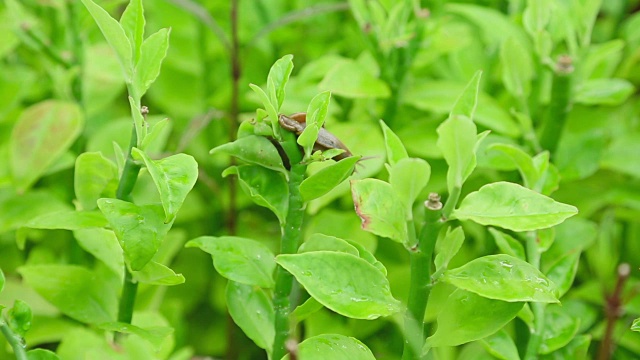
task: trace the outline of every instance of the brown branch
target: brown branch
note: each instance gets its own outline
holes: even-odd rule
[[[617,273],[617,281],[613,293],[605,298],[606,330],[600,345],[598,357],[599,360],[609,360],[615,348],[613,340],[613,336],[616,321],[623,315],[623,304],[622,293],[626,280],[629,278],[631,269],[629,264],[623,263],[618,266]]]

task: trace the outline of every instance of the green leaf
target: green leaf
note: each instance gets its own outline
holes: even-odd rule
[[[436,252],[437,254],[434,261],[436,267],[436,271],[446,269],[450,261],[459,251],[464,241],[465,237],[464,233],[461,227],[457,227],[451,231],[451,228],[447,229],[446,235],[438,240],[436,244]]]
[[[476,126],[471,119],[465,116],[457,115],[446,119],[437,129],[438,136],[437,145],[441,151],[449,167],[447,174],[447,184],[449,193],[452,193],[454,187],[461,188],[464,182],[471,174],[475,168],[476,164],[476,149],[479,142]]]
[[[312,252],[317,251],[333,251],[347,253],[355,256],[359,256],[359,252],[358,249],[345,240],[339,238],[318,233],[314,233],[302,244],[298,250],[298,253]]]
[[[353,360],[375,360],[374,356],[367,346],[355,338],[337,334],[323,334],[318,336],[310,337],[298,345],[298,358],[306,360],[346,359]],[[289,354],[282,359],[290,359]]]
[[[478,191],[468,194],[462,201],[459,208],[453,211],[452,216],[460,220],[471,220],[483,225],[497,226],[514,231],[529,231],[549,228],[562,222],[579,211],[573,206],[557,202],[550,198],[516,184],[505,182],[497,182],[481,187]]]
[[[547,272],[548,277],[557,287],[560,298],[570,289],[577,272],[579,263],[580,252],[573,252],[564,256],[555,263],[552,266]]]
[[[114,50],[117,55],[121,65],[127,82],[131,82],[133,71],[133,47],[127,36],[123,27],[102,8],[91,0],[82,0],[82,2],[94,19],[106,40]]]
[[[387,270],[383,263],[377,260],[373,254],[362,245],[355,241],[351,240],[347,240],[348,243],[353,246],[357,249],[359,253],[359,257],[363,259],[371,264],[375,267],[385,276],[387,276]]]
[[[41,215],[65,210],[69,210],[69,206],[57,198],[56,194],[47,191],[39,190],[33,190],[21,195],[17,194],[0,200],[0,233],[16,229],[20,227],[30,220]]]
[[[619,135],[615,137],[604,154],[601,160],[601,165],[603,168],[613,170],[625,174],[640,178],[640,158],[636,155],[640,153],[640,134],[636,132]]]
[[[258,86],[253,84],[249,84],[250,88],[256,93],[263,104],[268,115],[275,135],[278,136],[280,127],[278,121],[278,110],[271,102],[267,94]]]
[[[286,170],[276,147],[267,139],[261,136],[252,135],[238,139],[233,142],[221,145],[211,150],[209,154],[223,153],[231,155],[249,163],[259,165],[269,169],[282,172],[286,174]]]
[[[502,82],[509,93],[515,98],[521,101],[526,101],[531,91],[531,83],[534,73],[532,60],[528,49],[521,45],[514,36],[510,36],[504,42],[501,47],[500,56],[502,67]]]
[[[240,166],[234,166],[227,169],[222,173],[223,178],[233,173],[238,176],[242,188],[251,198],[256,204],[270,209],[278,218],[281,224],[285,223],[288,210],[288,203],[289,193],[288,184],[283,174],[265,168],[260,166],[250,165],[244,165]]]
[[[499,330],[499,331],[481,340],[483,347],[492,355],[499,359],[504,360],[518,360],[520,359],[517,348],[512,338],[503,330]]]
[[[299,283],[303,285],[309,294],[326,307],[344,316],[359,319],[375,319],[381,316],[388,316],[401,310],[401,303],[393,298],[389,286],[389,282],[379,270],[365,260],[352,255],[338,252],[322,251],[304,253],[280,255],[276,257],[276,262],[295,276]]]
[[[21,267],[17,271],[23,276],[25,282],[49,302],[55,306],[64,314],[83,323],[96,324],[112,321],[116,318],[117,302],[117,294],[109,290],[95,273],[83,267],[72,265],[30,265]]]
[[[455,103],[465,91],[469,85],[450,81],[429,81],[423,80],[409,86],[404,93],[402,101],[406,104],[410,105],[418,109],[431,112],[438,114],[449,114]],[[493,131],[516,138],[520,136],[522,131],[520,127],[508,111],[503,108],[502,105],[488,95],[482,92],[478,92],[478,102],[473,121]]]
[[[309,201],[321,197],[333,189],[351,176],[357,163],[361,158],[361,156],[351,156],[341,160],[324,168],[303,180],[300,186],[300,191],[303,197],[304,201]]]
[[[493,299],[511,302],[529,301],[550,303],[559,302],[555,285],[543,274],[529,263],[508,255],[499,254],[477,258],[458,268],[449,270],[445,272],[442,280],[464,290],[476,293],[481,296]]]
[[[353,99],[364,98],[388,98],[391,94],[387,84],[373,75],[364,67],[358,63],[352,60],[346,60],[336,63],[327,73],[324,78],[318,86],[321,90],[330,91],[334,94],[340,96]]]
[[[189,191],[193,188],[198,176],[198,164],[192,156],[185,154],[177,154],[158,160],[152,160],[142,151],[136,148],[132,148],[132,155],[137,159],[141,159],[145,164],[159,192],[165,214],[165,224],[173,221]]]
[[[585,81],[578,89],[573,100],[577,103],[588,105],[606,105],[613,106],[622,104],[628,97],[632,95],[635,89],[633,85],[628,80],[612,78],[614,79],[593,79]]]
[[[140,58],[135,67],[133,85],[136,90],[135,95],[141,98],[159,75],[162,63],[166,56],[169,45],[169,39],[170,29],[162,28],[147,38],[142,44]]]
[[[75,230],[73,233],[80,247],[101,261],[116,274],[122,275],[124,266],[124,258],[123,251],[114,232],[110,230],[98,228],[87,229]]]
[[[542,334],[542,343],[540,344],[539,353],[544,354],[548,354],[565,346],[575,337],[579,329],[580,319],[576,318],[565,312],[561,306],[555,305],[550,305],[545,310],[545,325]]]
[[[153,345],[157,351],[159,350],[167,340],[167,338],[174,332],[173,328],[164,326],[157,326],[145,328],[122,322],[109,322],[100,324],[99,323],[99,328],[109,331],[118,332],[126,334],[134,334],[139,336]]]
[[[228,281],[226,289],[226,301],[229,313],[233,320],[256,345],[270,353],[272,348],[275,335],[274,323],[275,319],[274,310],[269,297],[264,290],[258,287],[247,285],[232,281]]]
[[[477,71],[457,99],[452,108],[449,115],[450,119],[456,116],[464,116],[470,119],[474,120],[475,111],[478,100],[478,96],[482,71]]]
[[[78,105],[74,103],[56,100],[47,100],[28,107],[20,115],[13,129],[9,143],[11,167],[14,182],[21,193],[27,189],[55,163],[69,148],[81,132],[84,122],[84,117]]]
[[[539,0],[537,1],[528,1],[526,9],[524,10],[523,19],[523,23],[524,27],[531,36],[545,29],[551,19],[552,11],[552,3],[548,0]]]
[[[5,281],[5,277],[3,272],[1,268],[0,269],[0,293],[1,293],[4,287]]]
[[[159,121],[151,127],[150,131],[143,140],[141,144],[140,150],[153,153],[151,152],[155,151],[150,148],[159,147],[158,151],[162,151],[164,148],[164,143],[171,131],[171,124],[168,118]]]
[[[306,126],[303,131],[299,136],[297,140],[298,144],[303,147],[305,155],[307,158],[312,154],[314,146],[318,138],[319,133],[324,124],[331,98],[331,92],[325,91],[315,96],[311,101],[307,109],[306,118]]]
[[[152,285],[172,286],[181,284],[185,282],[185,277],[181,274],[177,274],[170,268],[154,261],[150,261],[139,271],[133,271],[132,274],[134,280],[140,283]]]
[[[362,221],[362,229],[377,235],[390,238],[395,241],[402,243],[408,241],[408,233],[406,221],[407,215],[401,199],[394,191],[390,184],[377,179],[366,179],[362,180],[351,180],[351,186],[353,201],[355,206],[356,212]]]
[[[92,210],[97,208],[96,200],[102,197],[115,197],[116,192],[118,185],[118,170],[116,165],[110,160],[106,158],[99,152],[86,152],[79,155],[76,160],[74,179],[74,186],[76,197],[80,204],[83,210]]]
[[[107,219],[115,233],[124,251],[125,260],[134,272],[140,270],[154,257],[164,237],[171,227],[172,223],[164,223],[164,213],[162,207],[158,205],[147,205],[139,206],[122,200],[102,198],[98,200],[98,206]]]
[[[103,214],[98,211],[61,211],[41,215],[29,221],[22,226],[37,229],[56,229],[75,230],[93,228],[101,228],[107,226],[108,223]]]
[[[270,102],[277,111],[279,111],[283,103],[285,96],[285,88],[294,66],[292,61],[293,55],[288,54],[277,60],[270,69],[267,79],[267,90],[268,88]]]
[[[516,316],[525,303],[519,302],[507,302],[486,298],[458,288],[449,296],[437,318],[438,327],[434,335],[428,338],[425,347],[455,346],[486,337],[499,330]]]
[[[53,352],[49,350],[43,349],[32,349],[27,352],[27,359],[30,360],[59,360],[60,358]]]
[[[638,319],[634,319],[632,324],[631,326],[631,330],[633,331],[640,332],[640,318],[636,318]]]
[[[427,185],[429,181],[431,173],[431,168],[428,162],[422,159],[416,158],[404,158],[390,167],[389,176],[389,182],[393,189],[398,195],[405,207],[408,220],[413,219],[413,204],[422,191]]]
[[[185,247],[197,247],[206,252],[212,255],[214,267],[222,276],[230,280],[244,284],[270,288],[274,286],[273,274],[276,264],[274,260],[274,256],[268,248],[259,242],[249,239],[239,237],[227,236],[218,237],[206,236],[202,236],[188,242]]]
[[[13,332],[21,337],[24,337],[26,332],[31,328],[32,314],[31,309],[28,304],[21,300],[20,299],[16,299],[12,308],[8,311],[7,316],[7,325],[11,328]]]
[[[542,174],[539,173],[534,164],[533,158],[528,154],[514,145],[497,143],[488,147],[492,150],[497,150],[505,154],[511,159],[518,169],[524,183],[524,186],[535,191],[535,187]]]
[[[499,231],[493,228],[488,228],[489,232],[491,233],[495,240],[496,244],[502,253],[518,258],[522,260],[526,260],[526,257],[524,247],[520,242],[509,235]]]
[[[147,135],[147,125],[146,121],[143,116],[141,111],[140,98],[136,99],[132,96],[128,96],[129,101],[131,114],[133,119],[137,138],[136,146],[140,147],[145,140]],[[116,143],[114,141],[114,148]],[[118,151],[115,152],[118,154]]]
[[[137,63],[139,58],[140,58],[141,46],[143,42],[144,30],[145,25],[144,12],[142,0],[130,0],[121,17],[119,22],[134,49],[134,59],[133,64]]]
[[[545,360],[555,360],[566,359],[585,360],[590,359],[588,352],[592,338],[592,334],[587,334],[585,335],[579,335],[575,337],[565,346],[547,355],[540,356],[540,359]]]
[[[387,161],[392,167],[398,162],[403,159],[408,158],[408,154],[403,144],[399,138],[386,124],[383,120],[380,120],[380,124],[383,131],[385,141],[385,145],[387,157]]]

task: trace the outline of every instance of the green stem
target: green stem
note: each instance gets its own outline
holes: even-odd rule
[[[556,66],[556,72],[554,73],[552,85],[551,101],[548,109],[540,138],[540,143],[541,147],[548,150],[553,155],[556,150],[562,134],[571,102],[571,76],[573,69],[571,57],[566,56],[561,57]]]
[[[137,136],[135,126],[133,126],[128,152],[125,164],[116,193],[116,198],[123,200],[128,200],[135,185],[140,170],[140,166],[136,164],[131,155],[131,150],[137,143]],[[126,265],[124,266],[124,279],[123,288],[120,300],[118,316],[118,322],[131,323],[133,311],[137,290],[137,284],[133,279]]]
[[[440,221],[442,204],[439,201],[432,203],[440,205],[430,206],[431,202],[428,203],[426,213],[426,221],[421,230],[418,241],[418,245],[411,251],[410,256],[411,277],[408,302],[404,320],[405,326],[405,339],[402,360],[408,360],[419,359],[422,349],[425,337],[424,326],[424,317],[432,285],[431,278],[431,274],[433,254],[435,245],[442,222]]]
[[[526,350],[525,360],[534,360],[538,358],[538,353],[540,345],[542,341],[542,334],[545,324],[545,303],[532,302],[531,305],[534,316],[534,329],[529,339]],[[540,267],[540,260],[541,254],[538,246],[537,233],[533,231],[527,234],[526,242],[528,262],[538,270]]]
[[[283,227],[281,242],[281,254],[291,254],[296,252],[300,242],[302,225],[304,214],[304,204],[299,189],[301,183],[304,178],[306,170],[306,165],[298,163],[293,163],[289,175],[289,206],[286,221]],[[290,325],[290,317],[291,307],[290,296],[294,279],[292,275],[278,265],[276,272],[276,282],[273,301],[275,313],[275,337],[271,359],[281,359],[287,352],[285,344],[289,337],[291,332]]]
[[[28,360],[28,359],[23,342],[22,338],[18,335],[13,333],[13,332],[9,327],[4,320],[0,319],[0,329],[7,341],[11,346],[13,350],[15,356],[17,360]]]
[[[457,204],[461,194],[461,187],[457,186],[454,186],[451,191],[445,203],[444,207],[442,211],[442,216],[446,219],[448,219]]]

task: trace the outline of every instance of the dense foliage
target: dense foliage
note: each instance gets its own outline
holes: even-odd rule
[[[202,356],[235,359],[633,359],[640,357],[640,277],[640,100],[640,2],[634,0],[327,1],[65,0],[5,0],[0,6],[0,325],[0,359],[189,359]]]

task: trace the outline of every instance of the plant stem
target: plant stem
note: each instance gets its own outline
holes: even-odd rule
[[[405,325],[404,329],[405,335],[404,347],[402,359],[407,360],[419,359],[425,337],[424,332],[424,317],[432,285],[431,279],[431,275],[433,252],[440,228],[442,226],[440,209],[442,209],[442,205],[439,201],[438,195],[433,193],[429,195],[430,200],[426,204],[426,220],[420,232],[417,246],[411,251],[410,256],[411,276],[408,303],[404,321]]]
[[[526,350],[525,360],[533,360],[538,359],[538,352],[542,339],[542,332],[544,328],[545,317],[544,313],[546,304],[537,302],[532,302],[531,305],[534,316],[534,329],[529,339]],[[538,270],[540,267],[540,258],[541,256],[538,245],[537,232],[532,231],[527,234],[526,245],[528,262]]]
[[[553,155],[556,150],[562,134],[571,101],[571,75],[573,72],[572,59],[568,56],[562,56],[558,61],[556,65],[556,70],[553,77],[551,100],[546,116],[546,118],[540,138],[540,143],[541,147],[548,150]]]
[[[606,323],[606,328],[605,333],[601,341],[598,356],[598,360],[607,360],[611,358],[614,348],[613,335],[616,321],[620,318],[624,311],[623,304],[622,293],[626,282],[630,275],[630,266],[626,263],[618,265],[616,284],[613,293],[609,296],[606,297],[605,305]]]
[[[228,138],[229,142],[233,142],[236,137],[239,119],[239,84],[241,73],[241,68],[239,54],[238,19],[238,10],[239,0],[231,0],[231,7],[230,15],[231,27],[231,45],[230,52],[232,87],[229,115],[229,127]],[[236,201],[237,186],[236,177],[230,175],[229,180],[229,207],[227,219],[227,229],[230,235],[234,235],[236,231],[237,216]],[[236,162],[234,157],[231,157],[230,166],[234,166]]]
[[[442,216],[446,219],[448,219],[455,207],[460,197],[461,193],[461,188],[458,186],[454,186],[451,191],[445,203],[444,207],[442,211]]]
[[[304,214],[304,204],[299,189],[300,184],[304,178],[306,170],[306,165],[298,163],[293,163],[289,175],[289,206],[286,221],[283,227],[281,243],[281,254],[289,254],[297,252],[301,235],[301,230]],[[290,314],[291,310],[290,295],[294,279],[292,275],[279,265],[276,270],[276,280],[273,303],[275,312],[275,337],[271,359],[281,359],[287,352],[285,344],[289,337],[291,332],[290,327]]]
[[[13,333],[13,332],[6,323],[3,319],[0,319],[0,330],[3,334],[7,341],[11,346],[13,350],[16,360],[28,360],[28,358],[24,347],[22,338],[18,335]]]
[[[136,164],[131,155],[131,148],[137,144],[137,136],[135,127],[133,125],[130,143],[124,168],[120,180],[116,194],[117,199],[127,200],[135,185],[140,170],[140,166]],[[131,323],[133,311],[137,290],[138,284],[132,280],[132,276],[125,264],[124,271],[124,277],[123,288],[120,300],[118,316],[118,322]]]

